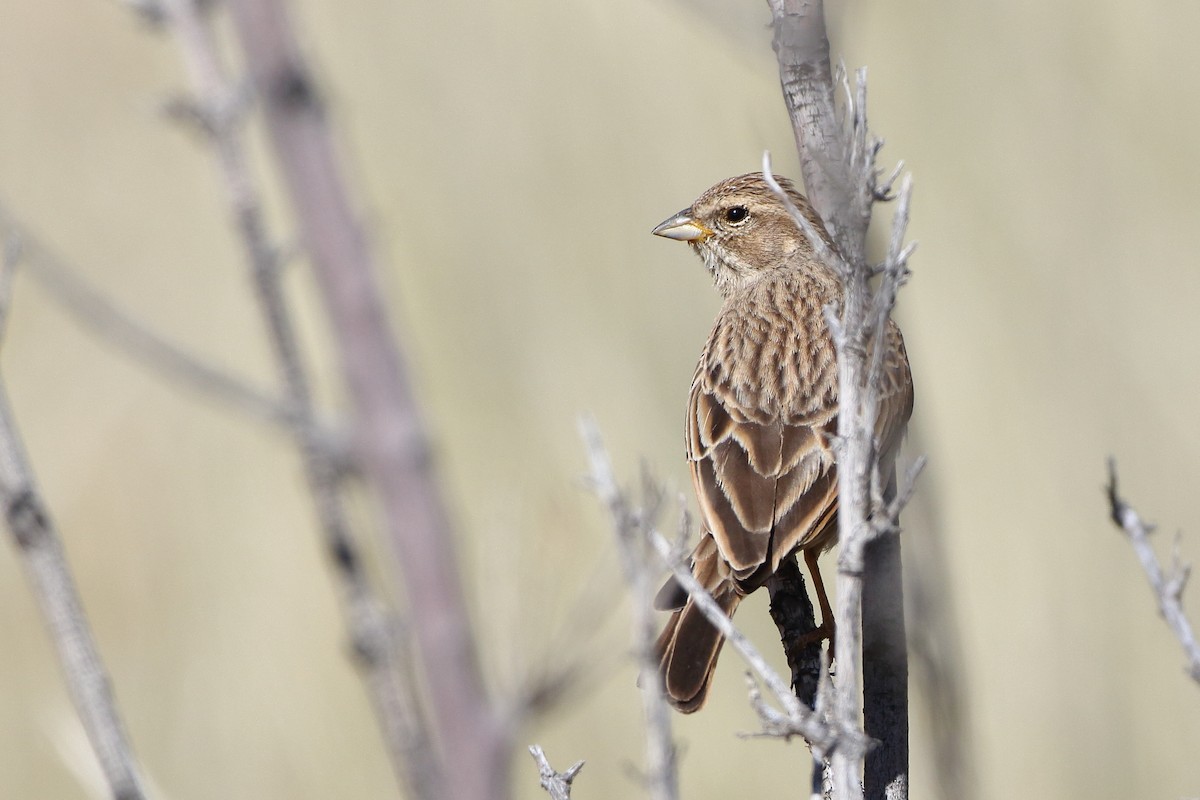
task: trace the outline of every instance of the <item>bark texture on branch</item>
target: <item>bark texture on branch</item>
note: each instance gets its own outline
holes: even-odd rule
[[[894,293],[907,276],[906,261],[911,249],[902,247],[910,185],[906,183],[880,288],[873,292],[869,283],[876,271],[867,259],[867,235],[873,202],[888,195],[892,178],[879,187],[874,158],[881,144],[867,133],[865,75],[859,72],[857,91],[840,115],[835,100],[836,87],[821,0],[768,0],[773,15],[773,44],[779,64],[781,86],[797,144],[806,192],[832,235],[838,252],[829,258],[841,276],[845,290],[843,307],[827,319],[838,351],[839,388],[838,451],[840,558],[838,580],[836,662],[838,670],[836,716],[840,728],[857,730],[864,699],[871,707],[866,713],[869,734],[879,742],[863,768],[863,753],[840,747],[831,756],[834,796],[840,800],[862,797],[900,800],[907,797],[908,761],[907,676],[899,542],[867,544],[885,529],[894,536],[896,507],[891,519],[880,515],[884,505],[881,483],[886,484],[891,466],[879,462],[893,455],[876,452],[873,439],[878,406],[876,383],[880,337],[894,301]],[[874,661],[864,670],[862,658]]]
[[[805,641],[817,627],[813,604],[806,590],[803,576],[794,555],[781,562],[775,573],[768,579],[766,585],[770,600],[769,610],[779,632],[791,674],[792,689],[803,704],[811,708],[815,707],[820,671],[820,658],[821,644],[819,640]]]
[[[107,673],[85,615],[59,535],[38,490],[10,408],[4,383],[0,380],[0,499],[8,528],[28,576],[46,628],[54,646],[70,696],[113,798],[120,800],[140,800],[147,797],[144,781],[118,710]]]
[[[782,562],[766,584],[770,599],[769,608],[770,614],[778,629],[791,674],[792,687],[798,699],[809,708],[816,708],[817,693],[822,676],[821,641],[808,639],[817,626],[814,607],[796,558],[793,554]],[[813,760],[812,795],[820,797],[823,793],[823,784],[827,773],[825,759],[816,755]]]

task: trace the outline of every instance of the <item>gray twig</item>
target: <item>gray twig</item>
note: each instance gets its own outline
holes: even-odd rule
[[[1187,662],[1187,672],[1194,681],[1200,684],[1200,646],[1182,605],[1182,595],[1190,575],[1191,565],[1183,562],[1180,553],[1180,537],[1178,533],[1174,541],[1169,571],[1164,572],[1150,542],[1150,535],[1155,529],[1153,525],[1144,521],[1135,509],[1119,495],[1115,460],[1109,458],[1109,482],[1106,488],[1112,521],[1126,533],[1155,595],[1160,614],[1182,646]]]
[[[255,388],[181,348],[119,308],[98,289],[83,277],[83,272],[58,256],[0,204],[0,232],[11,241],[18,241],[20,265],[36,281],[78,322],[106,341],[155,371],[182,385],[252,416],[285,428],[294,424],[291,409],[283,401]]]
[[[553,800],[569,800],[573,781],[577,776],[583,767],[585,762],[581,759],[561,774],[551,767],[541,745],[533,745],[528,748],[539,768],[541,786],[545,789]]]
[[[12,306],[12,290],[14,276],[22,257],[23,245],[20,233],[15,230],[4,230],[4,212],[0,207],[0,345],[4,340],[4,334],[7,326],[8,316]]]
[[[584,418],[579,423],[589,458],[591,477],[595,490],[611,516],[626,581],[630,586],[633,608],[634,645],[639,667],[639,683],[646,723],[647,747],[647,780],[651,796],[657,800],[676,800],[678,796],[676,750],[671,733],[670,711],[662,692],[655,649],[657,623],[653,609],[653,580],[655,576],[647,545],[647,532],[653,528],[662,496],[657,488],[648,488],[649,501],[640,509],[633,508],[617,484],[595,420]]]
[[[341,467],[338,459],[318,436],[319,428],[309,378],[300,351],[291,310],[285,296],[278,261],[279,251],[269,238],[263,214],[261,194],[251,170],[241,120],[248,105],[244,89],[226,76],[209,24],[195,0],[158,0],[158,6],[175,36],[188,73],[193,98],[187,104],[213,149],[228,206],[243,250],[294,423],[290,428],[303,459],[307,482],[317,510],[326,551],[334,568],[353,649],[385,738],[394,771],[412,797],[427,800],[440,796],[437,765],[416,697],[400,632],[369,585],[341,493]]]
[[[354,411],[354,433],[365,480],[377,496],[403,578],[427,696],[434,737],[441,747],[444,761],[460,765],[444,772],[446,796],[455,800],[497,800],[508,796],[510,732],[485,691],[453,546],[454,539],[446,506],[431,465],[429,440],[404,358],[394,336],[377,279],[378,270],[347,194],[318,87],[297,43],[284,3],[279,0],[240,0],[231,4],[233,24],[257,96],[263,105],[270,142],[284,180],[301,239],[313,263]]]
[[[140,800],[148,796],[140,767],[136,760],[113,695],[108,675],[100,656],[69,569],[62,543],[38,490],[8,402],[6,389],[0,380],[0,496],[7,525],[30,580],[48,632],[56,650],[63,676],[92,748],[97,757],[112,797],[122,800]]]

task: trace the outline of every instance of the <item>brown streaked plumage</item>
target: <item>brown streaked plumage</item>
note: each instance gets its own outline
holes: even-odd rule
[[[702,519],[701,539],[691,556],[692,572],[730,616],[743,597],[763,585],[784,559],[801,550],[812,576],[822,614],[822,634],[832,635],[832,614],[817,566],[817,556],[836,542],[838,505],[835,456],[828,441],[837,428],[838,380],[835,349],[824,321],[824,307],[841,302],[842,286],[836,274],[816,258],[813,246],[757,172],[723,181],[702,194],[691,206],[653,229],[655,234],[688,242],[704,261],[725,301],[697,365],[689,398],[686,423],[686,448]],[[658,593],[657,607],[674,612],[658,640],[660,670],[668,700],[687,714],[703,706],[723,640],[673,579]],[[891,321],[885,336],[884,383],[876,432],[883,464],[890,464],[913,406],[912,382],[901,333]],[[832,247],[823,224],[806,199],[785,180],[779,180],[795,204]]]

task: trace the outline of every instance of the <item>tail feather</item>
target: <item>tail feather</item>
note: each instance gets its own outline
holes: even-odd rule
[[[657,642],[661,677],[666,696],[671,705],[683,713],[692,713],[704,705],[724,638],[707,619],[690,597],[671,616]],[[711,536],[704,536],[693,554],[693,573],[727,615],[732,616],[741,600],[726,562],[720,556]],[[671,593],[671,581],[660,595]],[[675,591],[682,592],[676,583]]]
[[[660,655],[660,670],[667,699],[672,706],[683,713],[691,713],[702,707],[705,703],[719,654],[725,639],[690,599],[682,609],[673,613],[658,641],[658,651]],[[729,583],[727,590],[713,596],[726,614],[732,615],[741,598]]]

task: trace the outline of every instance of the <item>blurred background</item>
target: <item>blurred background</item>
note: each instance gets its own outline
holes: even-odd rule
[[[858,2],[829,5],[835,53],[870,68],[871,116],[887,165],[902,157],[915,177],[913,278],[898,306],[918,386],[909,452],[930,457],[904,537],[915,607],[909,622],[956,681],[934,680],[914,664],[913,797],[1176,798],[1200,794],[1200,699],[1128,545],[1107,520],[1104,458],[1118,457],[1126,497],[1161,527],[1160,550],[1182,529],[1184,555],[1200,561],[1200,510],[1191,494],[1200,475],[1200,263],[1199,54],[1200,6],[1193,2]],[[677,489],[687,489],[681,420],[691,373],[719,300],[689,250],[647,232],[718,179],[758,169],[765,148],[781,173],[799,174],[771,50],[766,3],[648,1],[439,3],[305,0],[293,10],[321,79],[436,441],[489,678],[498,693],[577,652],[596,665],[560,708],[528,725],[517,741],[542,743],[556,767],[587,759],[575,793],[581,798],[638,796],[642,742],[626,605],[608,528],[585,484],[577,416],[595,414],[623,479],[634,483],[641,462]],[[78,326],[36,283],[19,274],[0,366],[139,752],[164,797],[393,797],[393,780],[347,648],[297,458],[285,436],[152,375]],[[160,107],[185,87],[177,45],[116,3],[2,0],[0,16],[0,201],[126,310],[173,340],[266,388],[275,375],[209,154],[200,138],[165,121]],[[0,555],[0,795],[83,799],[92,768],[19,564],[7,541]],[[736,738],[755,727],[736,657],[726,652],[709,707],[677,722],[685,798],[800,796],[810,768],[802,745]],[[334,362],[305,264],[288,278],[328,407],[340,405]],[[935,762],[934,714],[960,682],[967,714],[950,732],[966,760],[959,780]],[[754,597],[737,618],[765,650],[777,647],[764,598]],[[533,763],[519,750],[513,766],[518,798],[541,797]],[[380,585],[394,580],[386,544],[372,542]],[[256,173],[278,185],[262,147]],[[287,222],[276,194],[272,211],[281,238]],[[1200,589],[1184,598],[1200,623]]]

